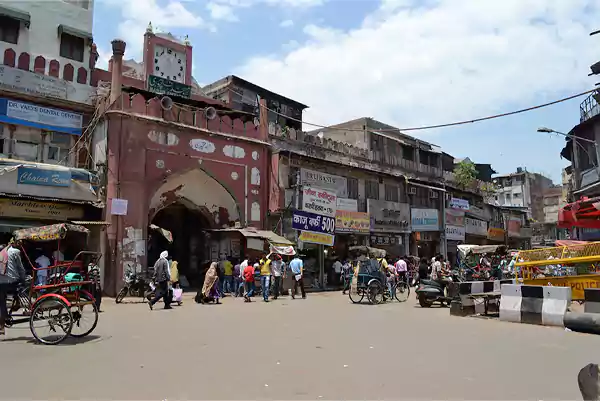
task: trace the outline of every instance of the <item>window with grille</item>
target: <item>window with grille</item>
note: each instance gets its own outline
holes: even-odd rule
[[[347,186],[348,198],[351,199],[358,199],[358,179],[354,178],[347,178]]]
[[[57,164],[62,162],[70,165],[71,159],[70,150],[73,137],[68,134],[56,132],[47,132],[45,135],[45,139],[43,161],[48,163]]]
[[[14,19],[7,16],[0,16],[0,41],[9,43],[14,44],[18,44],[18,40],[20,27],[20,21]]]
[[[83,62],[84,58],[85,39],[62,32],[61,36],[60,49],[60,56],[76,61]]]
[[[378,200],[379,198],[379,184],[377,181],[373,181],[367,180],[365,184],[366,194],[366,198],[369,199],[373,199]]]
[[[29,161],[39,161],[39,153],[42,143],[42,139],[41,130],[22,126],[17,126],[17,127],[13,135],[13,141],[12,158]]]
[[[387,201],[398,202],[399,200],[399,188],[396,186],[385,184],[385,200]]]
[[[8,157],[9,154],[10,136],[9,128],[2,124],[0,124],[0,156],[4,157]]]

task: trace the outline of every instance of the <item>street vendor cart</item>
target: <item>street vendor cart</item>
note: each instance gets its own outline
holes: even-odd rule
[[[29,275],[26,285],[20,287],[12,297],[9,315],[5,323],[7,327],[21,323],[29,322],[31,331],[36,340],[44,344],[57,344],[65,340],[68,336],[81,337],[89,335],[96,327],[98,320],[98,310],[94,294],[99,285],[96,270],[102,254],[85,250],[89,231],[84,227],[72,224],[63,223],[52,225],[18,230],[13,233],[13,242],[7,247],[17,247],[21,252],[21,258],[24,266]],[[41,245],[47,249],[61,250],[66,243],[74,256],[68,260],[56,260],[47,267],[41,267],[32,262],[30,257]],[[38,279],[44,276],[44,280]]]

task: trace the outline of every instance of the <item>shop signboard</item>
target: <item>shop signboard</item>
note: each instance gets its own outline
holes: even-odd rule
[[[303,186],[302,210],[308,212],[335,218],[337,207],[337,197],[336,193],[330,190],[308,186]]]
[[[466,216],[465,221],[466,234],[486,237],[488,233],[488,227],[487,222],[480,220],[467,217]]]
[[[450,203],[450,208],[455,209],[467,211],[469,210],[469,201],[467,200],[462,199],[458,198],[451,198]]]
[[[302,231],[299,237],[299,240],[306,243],[310,243],[323,245],[328,246],[334,246],[334,240],[335,236],[333,235],[327,234]]]
[[[508,236],[511,237],[520,237],[521,233],[521,220],[518,218],[510,218],[508,221]]]
[[[410,232],[410,208],[409,204],[403,203],[384,201],[380,200],[368,199],[367,204],[368,212],[370,216],[371,224],[371,231],[378,232],[395,232],[406,233]]]
[[[463,226],[465,225],[465,214],[464,210],[454,209],[446,209],[446,225]]]
[[[297,230],[328,234],[335,234],[336,219],[332,217],[319,215],[304,211],[297,211],[293,211],[292,224],[293,229]]]
[[[446,234],[446,238],[449,240],[456,241],[464,241],[465,239],[465,226],[460,226],[446,225],[446,229],[445,230]]]
[[[468,210],[466,211],[467,215],[477,218],[482,220],[489,221],[491,216],[490,216],[489,212],[488,212],[482,208],[472,205],[470,205]]]
[[[46,75],[23,70],[5,65],[0,65],[0,89],[8,91],[47,98],[52,98],[65,100],[92,105],[96,97],[96,88],[89,85],[72,82]]]
[[[60,187],[69,187],[71,183],[71,170],[54,170],[20,166],[18,169],[17,184],[38,185]]]
[[[344,198],[348,198],[347,179],[343,177],[303,168],[301,168],[301,184],[304,186],[308,186],[326,189],[334,193],[339,197]]]
[[[357,212],[341,210],[338,209],[336,215],[336,221],[335,225],[336,229],[336,232],[343,233],[370,233],[370,218],[369,213]]]
[[[440,230],[439,217],[439,212],[437,209],[433,209],[411,208],[411,222],[413,231],[419,232],[438,231]]]
[[[390,246],[397,245],[402,245],[402,240],[401,236],[387,235],[371,235],[370,238],[370,242],[371,246],[379,246],[392,245]]]
[[[356,212],[358,211],[358,201],[355,199],[351,199],[338,197],[337,200],[337,211],[341,210],[345,211]]]
[[[9,124],[22,125],[47,130],[79,135],[82,133],[83,117],[82,113],[75,113],[65,110],[58,109],[40,106],[35,104],[16,101],[4,98],[0,98],[0,121]]]
[[[28,200],[12,199],[0,199],[0,217],[8,217],[34,219],[42,219],[62,221],[75,220],[81,219],[84,215],[84,211],[82,207],[78,205],[68,204],[64,204],[49,202],[40,202]]]
[[[487,238],[491,240],[498,241],[504,241],[505,239],[505,230],[504,230],[500,228],[493,227],[489,227],[487,233]]]

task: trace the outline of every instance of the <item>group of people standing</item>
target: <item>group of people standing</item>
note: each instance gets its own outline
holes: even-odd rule
[[[245,259],[232,262],[225,258],[219,262],[212,262],[206,273],[202,290],[195,297],[197,303],[207,303],[211,302],[220,303],[219,299],[228,294],[237,297],[243,297],[245,302],[250,302],[257,290],[255,282],[257,272],[259,276],[260,286],[264,302],[269,302],[272,286],[272,299],[277,299],[283,292],[283,281],[290,272],[293,276],[293,285],[291,289],[291,295],[294,299],[299,287],[303,298],[306,297],[303,278],[303,261],[297,254],[287,265],[283,260],[281,255],[273,253],[254,259]]]

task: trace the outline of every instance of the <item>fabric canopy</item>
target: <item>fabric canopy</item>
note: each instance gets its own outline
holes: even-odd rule
[[[569,240],[559,240],[555,241],[555,243],[556,246],[570,246],[587,244],[587,241]]]
[[[559,212],[558,227],[563,228],[570,228],[574,227],[587,228],[595,228],[600,229],[600,197],[590,198],[584,197],[582,200],[569,204],[560,209]]]

